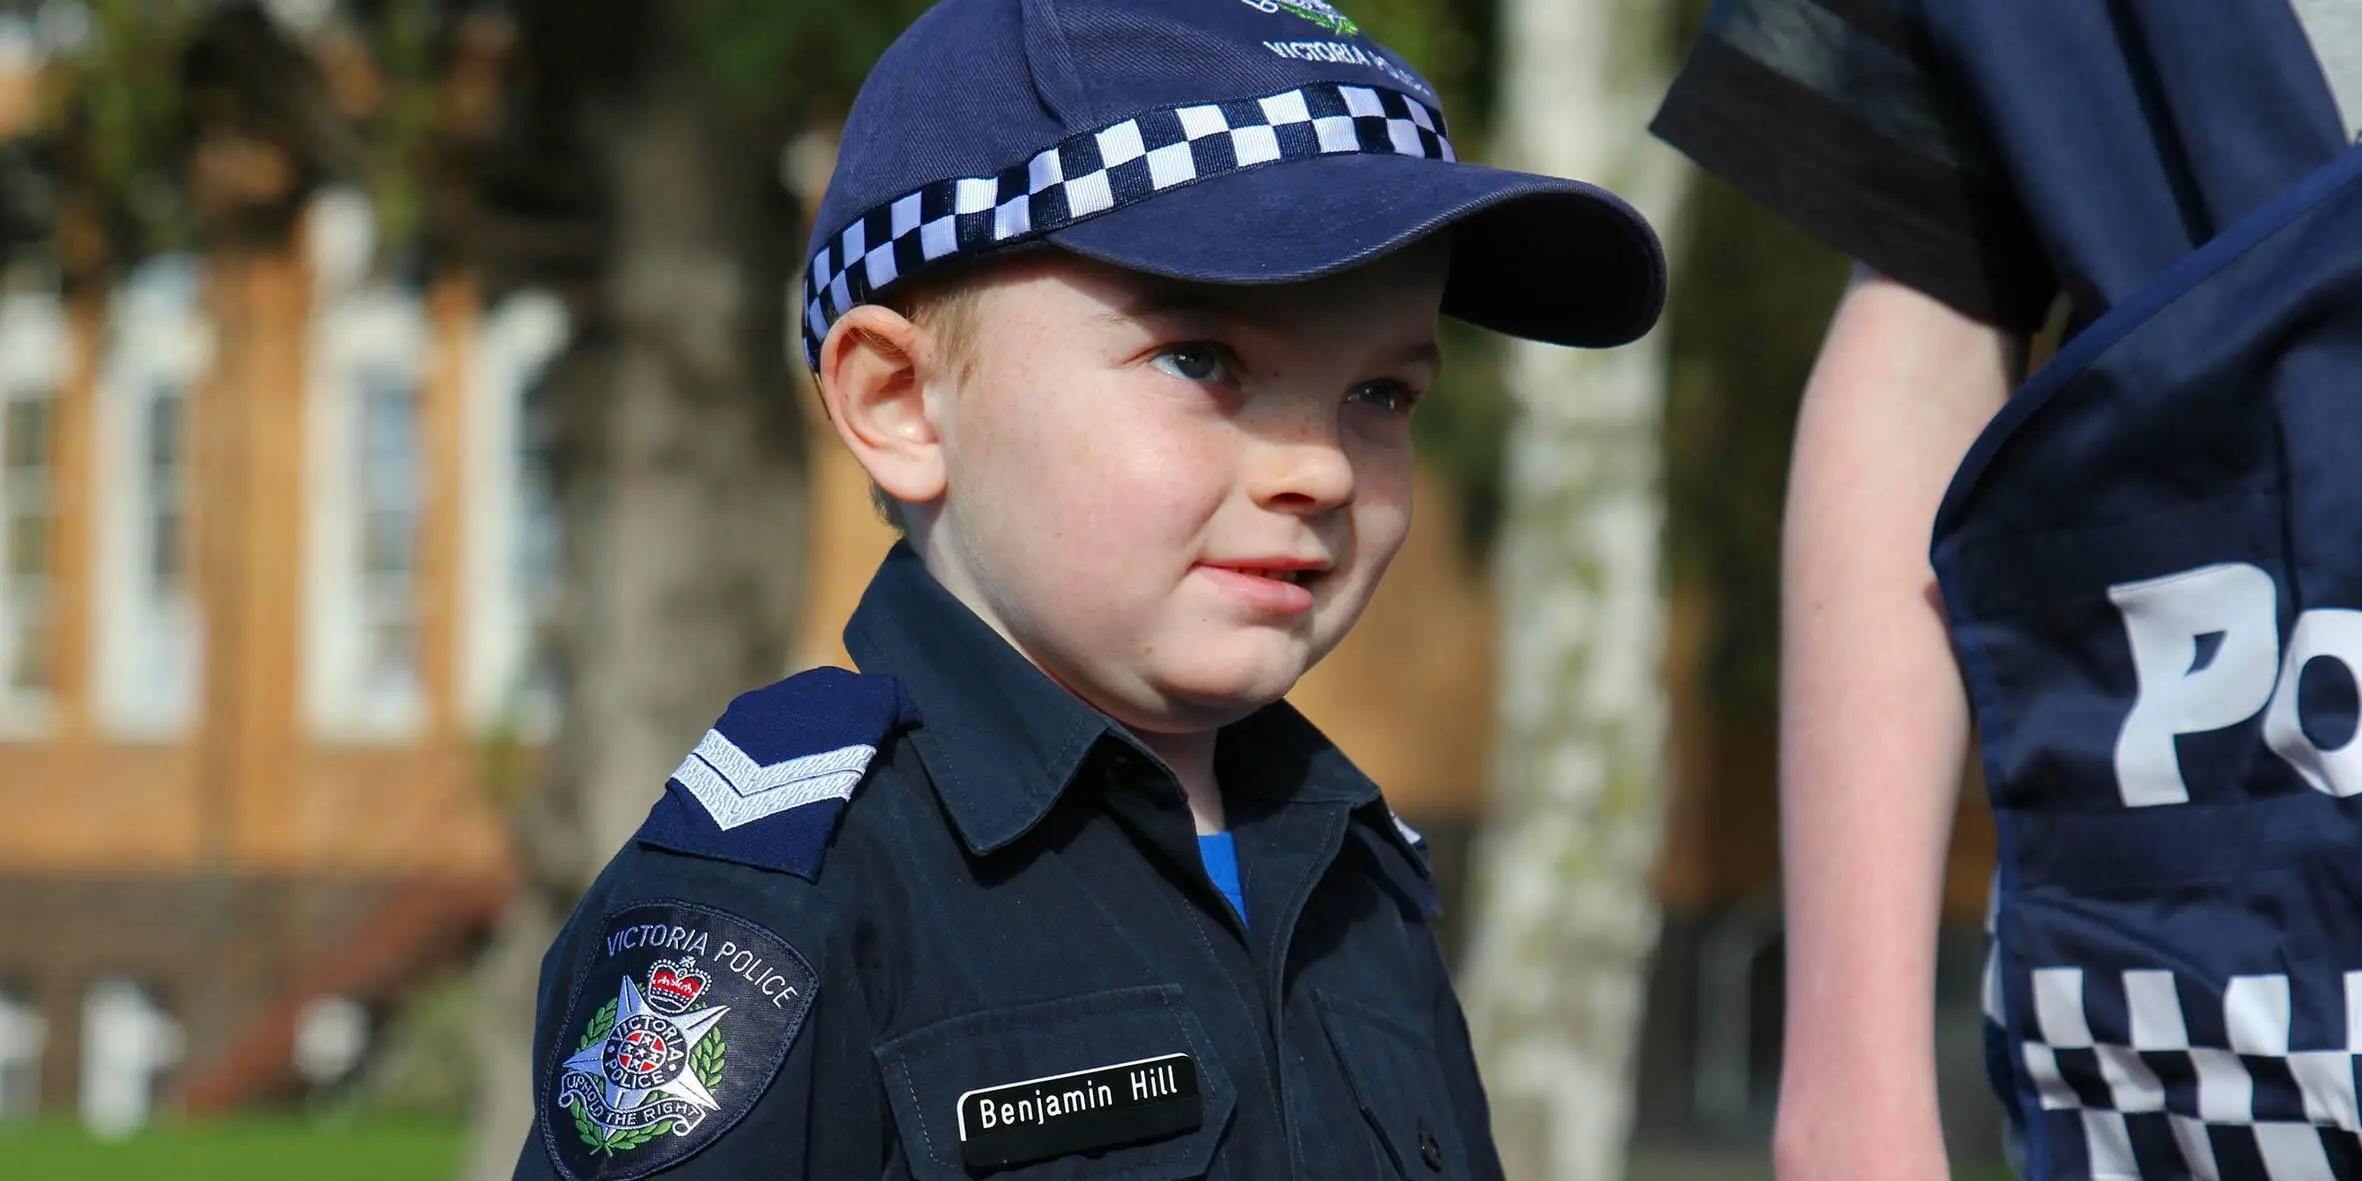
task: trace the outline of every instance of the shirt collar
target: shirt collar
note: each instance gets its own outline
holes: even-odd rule
[[[937,581],[907,544],[896,543],[872,581],[845,632],[846,647],[863,672],[898,677],[922,718],[912,737],[960,836],[973,853],[988,854],[1019,839],[1044,818],[1106,740],[1153,758],[1123,727],[1050,679]],[[1281,700],[1222,730],[1216,764],[1226,789],[1285,803],[1366,804],[1379,798],[1378,788],[1293,707]]]
[[[1217,751],[1217,771],[1225,790],[1288,803],[1339,803],[1358,806],[1381,798],[1379,790],[1324,734],[1289,703],[1282,699],[1221,730]]]
[[[846,647],[863,672],[895,675],[910,695],[922,720],[911,736],[961,837],[972,851],[985,854],[1015,841],[1042,819],[1086,763],[1098,743],[1115,732],[1109,719],[1049,679],[927,572],[915,552],[898,542],[877,572],[845,630]]]

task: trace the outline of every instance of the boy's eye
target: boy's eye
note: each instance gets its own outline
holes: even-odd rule
[[[1347,396],[1347,403],[1370,405],[1389,412],[1407,414],[1418,404],[1421,395],[1403,382],[1391,380],[1368,382],[1353,389]]]
[[[1220,382],[1227,380],[1232,372],[1222,349],[1210,344],[1194,343],[1173,346],[1160,350],[1152,359],[1152,364],[1161,371],[1182,380],[1197,383]]]

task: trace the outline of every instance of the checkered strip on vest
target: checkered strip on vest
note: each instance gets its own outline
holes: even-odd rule
[[[1406,94],[1379,88],[1322,82],[1255,99],[1187,105],[1145,112],[1093,132],[1078,133],[995,176],[943,179],[867,212],[846,226],[810,262],[804,287],[804,340],[807,362],[817,367],[819,345],[836,319],[898,281],[942,260],[1005,247],[1202,179],[1277,162],[1340,154],[1396,155],[1445,161],[1456,160],[1440,111]]]
[[[2186,1177],[2217,1181],[2338,1181],[2362,1178],[2362,1138],[2357,1137],[2356,1058],[2362,1051],[2362,971],[2343,973],[2343,1047],[2291,1049],[2292,999],[2287,975],[2232,976],[2221,995],[2220,1036],[2193,1037],[2182,1001],[2211,992],[2161,969],[2089,974],[2076,967],[2048,967],[2032,970],[2033,1014],[2016,1063],[2038,1096],[2049,1168],[2037,1161],[2032,1176],[2107,1181]]]

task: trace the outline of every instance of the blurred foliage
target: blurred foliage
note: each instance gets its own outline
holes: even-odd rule
[[[1702,174],[1692,187],[1677,234],[1681,270],[1675,275],[1667,324],[1671,371],[1665,423],[1668,580],[1711,603],[1715,614],[1703,658],[1703,679],[1722,704],[1769,712],[1776,698],[1780,524],[1792,432],[1801,391],[1850,265],[1844,257],[1718,180]]]
[[[51,254],[70,283],[102,281],[152,254],[194,245],[239,246],[283,238],[312,187],[329,175],[370,182],[365,156],[374,142],[401,153],[414,139],[399,128],[372,127],[369,139],[339,116],[313,54],[294,44],[252,0],[2,0],[0,18],[13,17],[32,30],[44,58],[39,115],[26,148],[44,164],[47,206],[28,212],[22,188],[0,188],[10,221],[30,212],[50,228]]]
[[[701,61],[725,87],[752,105],[785,107],[811,118],[831,109],[841,116],[871,65],[908,24],[929,7],[933,0],[691,0],[686,11],[691,43]]]
[[[477,1052],[479,992],[475,979],[463,972],[453,972],[405,989],[399,1009],[391,1015],[352,1098],[364,1119],[458,1123],[473,1114],[482,1070]]]
[[[1502,371],[1506,343],[1494,333],[1448,318],[1442,324],[1439,338],[1445,361],[1435,386],[1422,401],[1412,423],[1421,464],[1447,477],[1455,495],[1463,559],[1479,564],[1486,560],[1505,508],[1503,472],[1507,434],[1514,420],[1515,406],[1506,389]]]
[[[55,227],[57,254],[71,273],[184,245],[190,228],[177,167],[185,140],[181,58],[199,18],[200,0],[90,0],[82,5],[18,5],[56,55],[44,76],[40,134],[56,173],[60,199],[47,212]]]
[[[1673,275],[1665,325],[1670,368],[1664,429],[1667,514],[1665,578],[1672,593],[1708,605],[1698,680],[1719,708],[1768,725],[1776,715],[1781,523],[1794,423],[1804,384],[1851,264],[1842,255],[1708,173],[1695,176],[1676,226],[1661,227],[1681,264]],[[1680,0],[1672,6],[1670,46],[1683,53],[1704,24],[1712,0]]]
[[[343,112],[358,123],[371,147],[366,180],[378,226],[382,254],[397,255],[418,242],[424,233],[434,158],[429,152],[438,129],[440,65],[439,22],[434,0],[386,0],[363,27],[365,40],[381,80],[374,102]]]
[[[847,107],[876,57],[934,0],[690,0],[686,10],[693,44],[702,62],[732,91],[759,105],[783,104],[811,116]],[[1496,0],[1348,0],[1348,7],[1366,32],[1403,55],[1439,88],[1455,121],[1455,139],[1483,127],[1492,97],[1489,84]]]
[[[1351,14],[1368,35],[1396,51],[1437,88],[1449,119],[1454,144],[1469,158],[1481,158],[1493,107],[1499,0],[1346,0]]]

